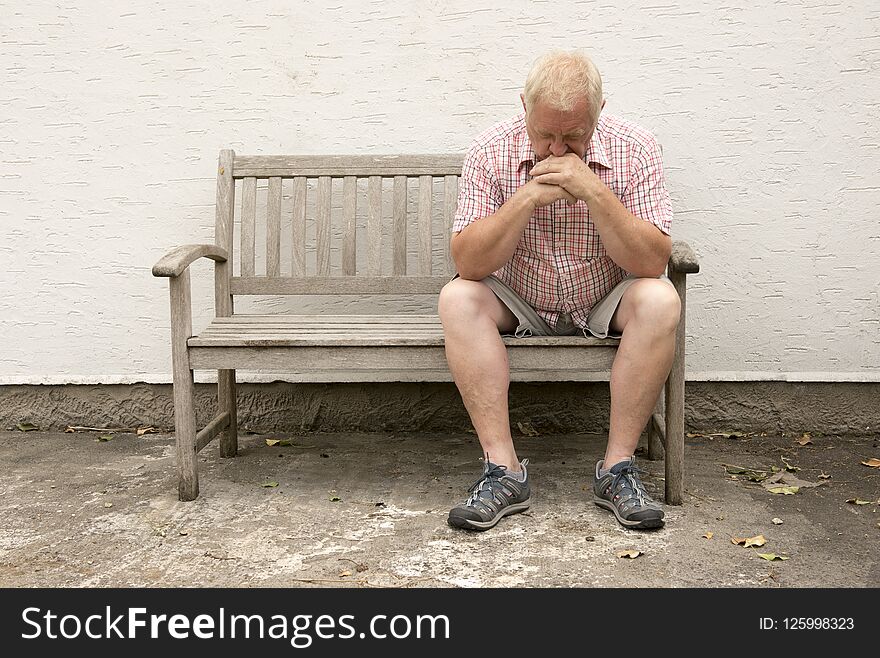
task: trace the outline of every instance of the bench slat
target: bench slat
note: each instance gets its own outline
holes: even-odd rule
[[[348,277],[339,276],[335,277],[232,277],[231,282],[232,294],[275,295],[347,294],[352,295],[375,294],[429,294],[436,295],[450,278],[444,276],[430,277],[407,276],[403,277],[360,276]]]
[[[255,229],[256,207],[256,178],[244,178],[242,193],[241,224],[241,276],[255,276]]]
[[[325,176],[318,179],[318,191],[316,219],[316,271],[319,276],[330,276],[330,240],[331,206],[332,189],[330,177]]]
[[[234,178],[281,176],[285,177],[302,176],[316,177],[327,176],[341,177],[348,176],[358,176],[362,177],[377,176],[391,177],[401,175],[412,176],[429,175],[436,176],[459,175],[463,162],[463,154],[439,154],[437,155],[366,155],[362,156],[340,155],[281,155],[265,156],[235,155],[233,173]]]
[[[344,178],[343,191],[343,227],[342,258],[342,275],[356,275],[356,236],[357,178],[353,176],[348,176]]]
[[[306,272],[305,237],[305,226],[307,195],[307,180],[303,177],[298,177],[294,179],[292,234],[293,265],[292,270],[294,276],[304,276]]]
[[[446,272],[451,275],[456,272],[456,268],[452,256],[450,245],[450,238],[457,204],[458,184],[458,180],[457,176],[451,175],[445,176],[444,193],[444,218],[445,230],[443,242],[444,248]]]
[[[407,232],[407,177],[403,176],[394,177],[392,213],[392,247],[393,251],[392,266],[392,274],[396,276],[405,275],[407,270],[406,256]]]
[[[419,274],[423,276],[430,276],[432,272],[432,216],[433,194],[433,178],[429,176],[420,176],[419,181],[418,214],[418,248]]]
[[[378,177],[370,177],[368,183],[368,206],[367,229],[368,253],[368,275],[373,276],[379,276],[381,271],[381,222],[382,200],[382,179]]]
[[[267,276],[280,276],[280,255],[282,188],[282,179],[278,177],[269,178],[267,208],[266,260]]]

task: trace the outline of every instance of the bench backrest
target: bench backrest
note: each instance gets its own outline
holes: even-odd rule
[[[463,154],[380,156],[242,156],[225,149],[219,155],[215,242],[230,254],[231,295],[324,294],[436,294],[455,271],[448,248]]]

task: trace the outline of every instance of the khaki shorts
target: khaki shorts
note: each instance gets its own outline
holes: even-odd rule
[[[591,309],[587,319],[587,328],[582,329],[574,325],[569,313],[562,313],[555,329],[551,328],[528,303],[523,300],[512,288],[493,275],[480,280],[489,287],[499,299],[518,318],[518,325],[513,335],[517,337],[536,336],[575,335],[582,333],[585,337],[608,338],[619,338],[621,334],[610,331],[610,323],[626,289],[640,278],[631,276],[625,278],[619,283]],[[668,277],[662,275],[659,279],[669,281]]]

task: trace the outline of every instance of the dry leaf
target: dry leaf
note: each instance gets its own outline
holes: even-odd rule
[[[758,547],[762,546],[767,542],[763,535],[758,535],[753,537],[747,538],[731,538],[731,543],[738,545],[742,545],[747,548],[750,547]]]
[[[772,519],[772,523],[775,525],[779,525],[783,524],[783,520],[777,517],[776,517]]]
[[[804,433],[802,437],[796,441],[799,445],[804,446],[812,443],[811,439],[811,435],[808,433]]]
[[[517,425],[522,433],[527,436],[539,436],[539,433],[533,426],[530,422],[517,422]]]
[[[768,489],[783,487],[794,487],[801,489],[819,486],[827,484],[827,481],[813,482],[805,481],[786,471],[781,471],[769,477],[766,481],[762,482],[762,486]]]
[[[758,553],[757,555],[762,558],[769,561],[779,560],[782,561],[790,559],[788,556],[773,554],[775,553]]]
[[[262,484],[261,483],[261,487],[266,488],[274,488],[279,486],[278,482],[272,481],[268,481]]]
[[[343,571],[339,573],[339,577],[344,578],[352,575],[350,571]]]
[[[823,472],[818,476],[820,480],[828,480],[832,478],[832,476]]]
[[[782,487],[772,487],[768,488],[769,492],[774,494],[793,495],[799,491],[799,487],[793,486],[784,486]]]
[[[105,502],[104,505],[105,508],[111,508],[113,505],[113,503],[111,502]]]
[[[340,502],[341,500],[342,499],[337,496],[331,496],[329,499],[330,502]]]
[[[616,556],[620,558],[625,558],[634,559],[644,554],[644,553],[638,550],[633,549],[629,550],[619,551]]]
[[[783,456],[781,456],[781,459],[785,465],[785,470],[791,472],[795,472],[801,470],[799,467],[793,465]]]
[[[865,461],[862,461],[861,464],[867,466],[876,468],[880,468],[880,459],[872,458]]]
[[[846,503],[858,505],[866,505],[871,504],[872,501],[867,501],[855,498],[851,498],[846,500]]]
[[[147,427],[137,428],[136,433],[137,436],[141,436],[148,433],[158,433],[158,431],[155,427],[149,426]]]
[[[707,539],[711,540],[713,536],[713,532],[709,531],[705,533],[701,536]]]
[[[24,432],[38,430],[38,427],[31,423],[26,422],[17,424],[17,429]]]
[[[64,433],[75,433],[76,431],[73,427],[69,426],[64,430]]]

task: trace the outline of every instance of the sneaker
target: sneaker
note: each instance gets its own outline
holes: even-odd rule
[[[664,525],[664,512],[662,506],[649,496],[638,474],[642,472],[633,465],[635,460],[633,456],[629,460],[617,463],[603,476],[598,475],[603,464],[601,459],[596,465],[594,489],[594,503],[613,512],[620,524],[628,528],[647,529],[658,528]]]
[[[504,516],[525,511],[530,507],[530,489],[526,468],[528,458],[521,462],[525,480],[520,481],[506,473],[505,466],[486,461],[483,475],[469,489],[470,494],[466,502],[452,509],[449,514],[448,523],[454,527],[480,531],[489,529],[496,525]]]

